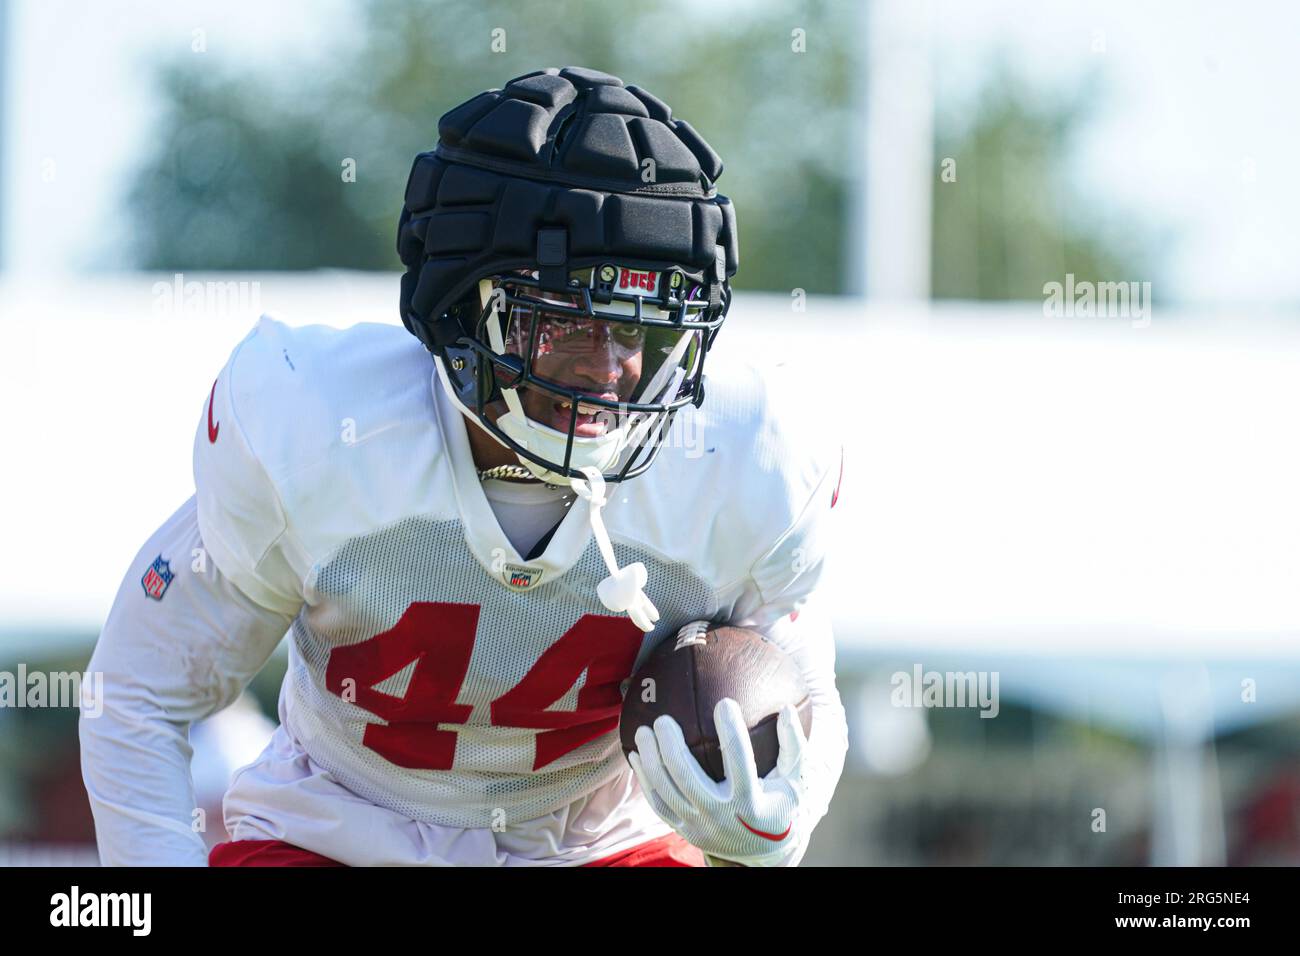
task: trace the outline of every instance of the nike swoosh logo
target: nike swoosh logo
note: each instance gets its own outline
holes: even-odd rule
[[[208,413],[208,437],[211,444],[217,441],[219,429],[219,423],[214,423],[213,416],[213,405],[217,381],[214,381],[210,395]]]
[[[782,832],[779,834],[768,833],[757,829],[751,826],[738,815],[737,816],[738,821],[750,832],[765,839],[775,842],[779,842],[785,838],[790,832],[792,827],[792,823]]]
[[[830,507],[833,508],[837,502],[838,496],[842,482],[843,472],[843,450],[841,456],[841,461],[836,485],[832,497]]]

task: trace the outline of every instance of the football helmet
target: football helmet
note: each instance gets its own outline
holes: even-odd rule
[[[473,98],[440,118],[437,148],[415,158],[398,229],[398,251],[404,264],[401,307],[404,324],[433,352],[442,386],[466,416],[517,456],[534,475],[557,484],[584,478],[593,467],[609,482],[635,477],[651,465],[677,411],[703,402],[705,360],[732,301],[729,280],[738,266],[734,211],[713,185],[723,166],[707,143],[658,99],[607,74],[571,67],[534,72]]]

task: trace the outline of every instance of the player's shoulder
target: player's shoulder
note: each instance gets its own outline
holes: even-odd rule
[[[825,482],[828,474],[840,468],[841,448],[835,417],[840,411],[818,405],[816,384],[796,368],[782,365],[763,368],[737,361],[720,361],[709,370],[703,406],[687,414],[681,424],[683,431],[674,441],[676,455],[692,454],[707,465],[702,469],[693,469],[702,482],[724,481],[740,492],[747,492],[763,501],[785,500],[801,506],[814,489]],[[682,471],[690,470],[689,461],[682,461]]]
[[[194,472],[201,530],[211,546],[222,550],[231,569],[256,569],[275,542],[291,542],[300,572],[345,541],[411,515],[437,509],[444,484],[436,479],[444,451],[435,415],[431,360],[421,344],[400,327],[369,323],[340,328],[312,325],[292,327],[271,315],[264,316],[236,348],[212,386],[194,440]]]
[[[761,369],[745,364],[718,361],[709,369],[703,406],[680,411],[664,441],[658,458],[645,474],[629,482],[626,497],[630,506],[616,518],[619,533],[669,557],[687,555],[699,573],[712,580],[731,581],[741,575],[822,505],[830,507],[841,467],[841,445],[825,408],[818,408],[807,385],[781,368]]]
[[[289,325],[274,314],[265,314],[234,350],[215,386],[212,407],[223,410],[247,446],[273,479],[339,453],[344,448],[361,448],[369,437],[403,428],[425,428],[432,422],[431,361],[423,346],[400,326],[362,322],[343,328],[321,325]]]

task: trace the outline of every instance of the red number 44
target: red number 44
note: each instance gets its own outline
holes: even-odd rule
[[[327,689],[387,722],[367,724],[362,743],[394,764],[413,769],[451,769],[455,757],[456,733],[441,726],[466,723],[473,707],[455,702],[470,664],[480,609],[478,605],[442,602],[418,602],[411,605],[392,628],[358,644],[336,648],[331,653],[326,672]],[[586,614],[545,651],[517,685],[490,703],[491,723],[496,726],[538,729],[533,770],[537,770],[584,744],[616,728],[621,704],[619,685],[630,673],[644,635],[627,617]],[[415,666],[405,696],[398,697],[375,690],[375,686],[415,662]],[[585,671],[587,675],[574,710],[547,710],[569,691]]]

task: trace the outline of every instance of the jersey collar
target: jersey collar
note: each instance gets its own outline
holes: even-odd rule
[[[435,364],[430,385],[443,446],[446,451],[451,479],[469,550],[488,574],[513,590],[527,590],[541,583],[558,579],[576,563],[586,550],[592,537],[588,502],[579,496],[571,505],[540,556],[528,561],[517,552],[501,528],[483,490],[473,458],[467,428],[474,427],[447,397],[437,377],[440,373]]]

